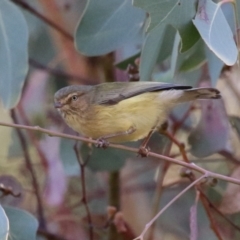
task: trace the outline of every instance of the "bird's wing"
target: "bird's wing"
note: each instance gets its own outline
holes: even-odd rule
[[[111,105],[116,104],[121,101],[138,95],[143,93],[150,92],[167,90],[174,89],[190,89],[193,87],[189,86],[177,85],[168,83],[154,82],[117,82],[113,83],[105,83],[95,86],[94,90],[94,96],[92,100],[92,103],[98,104]]]

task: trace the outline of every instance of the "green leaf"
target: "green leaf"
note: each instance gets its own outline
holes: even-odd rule
[[[218,78],[220,77],[221,72],[224,65],[223,61],[220,60],[213,52],[208,49],[210,48],[205,47],[205,53],[207,58],[208,64],[209,73],[212,85],[212,86],[216,86]]]
[[[182,72],[192,71],[198,69],[205,61],[206,63],[206,57],[204,53],[204,48],[205,44],[204,44],[203,40],[199,39],[199,41],[193,46],[188,50],[182,53],[179,53],[178,50],[180,39],[176,36],[174,45],[171,58],[171,65],[172,79],[179,71]]]
[[[150,15],[150,23],[148,29],[149,32],[156,27],[162,26],[163,28],[171,24],[175,29],[179,31],[182,41],[181,51],[184,52],[189,48],[199,39],[199,35],[196,30],[192,23],[192,19],[196,12],[196,1],[192,0],[174,0],[170,1],[160,0],[133,0],[134,6],[139,7],[147,11]]]
[[[6,240],[8,239],[9,227],[9,221],[5,212],[1,205],[0,206],[0,239],[2,240]]]
[[[199,2],[197,14],[193,22],[200,34],[203,39],[211,51],[213,51],[216,56],[223,61],[226,65],[234,65],[237,60],[238,52],[237,47],[234,41],[233,35],[228,23],[221,9],[221,5],[219,2],[218,4],[214,3],[210,0],[201,0]]]
[[[0,0],[0,40],[1,38],[0,47],[0,64],[1,68],[0,73],[0,96],[2,100],[4,107],[9,109],[14,107],[18,102],[21,94],[22,88],[28,69],[28,55],[27,51],[28,35],[28,31],[26,22],[20,10],[13,4],[7,0]]]
[[[145,9],[150,15],[150,24],[148,29],[149,31],[143,46],[141,57],[140,66],[140,79],[145,81],[150,79],[154,68],[158,58],[161,54],[161,52],[164,48],[165,42],[164,38],[166,31],[169,31],[169,25],[176,29],[179,33],[181,38],[181,46],[180,48],[181,52],[185,52],[195,44],[199,38],[197,31],[192,23],[192,19],[194,16],[196,11],[195,8],[195,1],[189,0],[178,0],[170,1],[158,0],[160,1],[152,0],[147,1],[145,0],[134,0],[133,3],[136,6]],[[168,35],[170,35],[169,43],[172,47],[173,43],[173,31]]]
[[[179,52],[179,46],[181,42],[181,40],[180,36],[178,32],[176,32],[174,40],[174,42],[172,50],[171,60],[170,69],[172,77],[173,78],[175,74],[177,65],[177,61]]]
[[[89,161],[87,162],[87,166],[91,169],[95,171],[115,171],[120,169],[124,164],[127,158],[132,157],[130,156],[135,156],[135,154],[130,152],[112,148],[103,149],[95,148],[96,147],[90,148],[89,145],[84,143],[82,146],[81,151],[84,160],[89,158]]]
[[[184,72],[188,71],[192,71],[200,67],[205,61],[206,63],[206,57],[204,52],[204,48],[205,44],[204,43],[200,38],[199,41],[191,48],[187,51],[183,53],[180,53],[178,59],[178,70]]]
[[[89,0],[83,16],[80,21],[76,31],[75,39],[75,43],[78,50],[82,53],[88,56],[96,56],[105,54],[115,50],[121,47],[125,44],[134,41],[139,41],[139,36],[140,30],[143,25],[145,15],[143,11],[132,6],[131,1],[127,0]]]
[[[157,61],[159,63],[160,63],[165,60],[171,55],[173,46],[174,44],[174,40],[176,33],[176,28],[175,30],[171,25],[167,26],[163,35],[162,45],[161,46],[159,54]]]
[[[165,28],[164,28],[160,25],[155,28],[151,31],[149,33],[147,36],[143,46],[141,56],[139,73],[140,75],[140,80],[145,81],[151,80],[151,76],[156,63],[160,52],[161,46],[163,42],[163,37],[162,37],[165,30]]]
[[[4,206],[4,209],[7,216],[9,220],[10,228],[9,236],[8,240],[36,240],[36,234],[38,226],[38,222],[34,216],[27,212],[26,211],[11,207]]]

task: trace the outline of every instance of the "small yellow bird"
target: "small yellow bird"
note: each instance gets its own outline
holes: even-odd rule
[[[59,111],[66,123],[77,132],[93,139],[108,139],[108,141],[116,143],[134,141],[144,138],[150,133],[158,129],[166,120],[168,114],[177,104],[197,99],[217,99],[221,97],[220,93],[217,89],[211,88],[193,88],[190,86],[177,85],[173,84],[156,82],[114,82],[112,83],[105,83],[93,86],[75,85],[63,88],[56,92],[54,98],[55,106]]]

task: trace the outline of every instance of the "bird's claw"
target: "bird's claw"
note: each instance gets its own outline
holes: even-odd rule
[[[140,155],[142,157],[147,157],[150,151],[150,148],[143,146],[144,147],[140,147],[138,151],[138,155]]]
[[[106,149],[109,145],[109,143],[106,139],[102,138],[97,139],[97,142],[95,144],[96,147],[98,148],[102,148]]]

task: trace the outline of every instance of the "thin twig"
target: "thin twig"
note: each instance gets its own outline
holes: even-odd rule
[[[196,196],[194,205],[190,208],[190,240],[197,240],[198,238],[198,233],[197,216],[197,207],[199,199],[200,193],[197,189],[196,194]]]
[[[184,161],[188,163],[189,163],[189,161],[185,150],[185,146],[184,144],[179,142],[174,136],[167,131],[166,132],[165,130],[164,135],[167,137],[174,143],[177,145],[182,156]]]
[[[226,159],[231,161],[235,164],[240,164],[240,160],[238,159],[234,156],[233,155],[232,153],[226,150],[222,150],[218,152],[218,153],[226,158]]]
[[[53,28],[59,32],[68,39],[72,41],[74,41],[74,39],[72,35],[67,32],[61,27],[42,14],[36,10],[27,3],[25,1],[19,0],[10,0],[13,2],[24,9],[28,11],[40,19]]]
[[[162,160],[170,162],[174,164],[180,165],[187,168],[191,169],[203,174],[207,174],[210,177],[218,179],[240,185],[240,180],[235,178],[230,177],[220,174],[209,171],[193,163],[188,163],[172,158],[159,154],[153,152],[149,152],[148,155],[149,156]],[[8,123],[0,121],[0,126],[10,127],[19,129],[23,129],[41,132],[49,135],[50,136],[59,137],[69,139],[86,142],[96,144],[99,142],[97,141],[89,138],[67,134],[62,133],[42,128],[38,126],[27,126],[19,124]],[[109,147],[128,151],[136,153],[140,152],[139,151],[139,149],[118,144],[114,144],[110,143]]]
[[[212,230],[214,231],[219,240],[222,240],[222,238],[215,220],[212,215],[208,205],[205,198],[203,198],[200,190],[200,199],[205,209],[207,214],[210,221]],[[190,163],[189,159],[188,158],[186,153],[184,144],[180,143],[177,139],[174,138],[174,136],[167,132],[165,132],[165,135],[173,142],[177,145],[182,156],[185,162]],[[190,180],[194,181],[196,178],[194,174],[192,173],[190,176]],[[198,191],[201,189],[197,186],[195,186],[196,190]]]
[[[85,169],[86,161],[85,163],[80,155],[78,147],[77,140],[74,146],[74,149],[78,162],[80,166],[81,185],[82,189],[82,197],[81,201],[85,207],[86,213],[87,213],[87,217],[89,232],[89,239],[92,240],[94,239],[93,231],[93,227],[91,215],[90,210],[88,205],[86,189],[85,173]]]
[[[140,236],[134,239],[135,240],[143,240],[143,238],[145,234],[151,225],[158,219],[161,214],[165,212],[165,210],[166,210],[177,200],[186,192],[191,188],[194,186],[204,178],[206,178],[208,177],[208,173],[207,173],[203,175],[190,184],[178,194],[167,204],[163,207],[161,211],[159,211],[157,215],[152,219],[151,220],[151,221],[146,224],[144,229],[140,235]]]
[[[115,207],[117,211],[119,211],[120,205],[120,175],[119,171],[114,171],[110,173],[109,180],[109,205]],[[121,235],[117,232],[116,226],[114,224],[110,224],[110,226],[108,232],[108,240],[112,240],[112,239],[116,240],[121,239]]]
[[[219,240],[223,240],[223,239],[220,233],[219,228],[217,225],[216,221],[213,216],[211,211],[210,210],[209,205],[207,199],[206,201],[207,197],[206,196],[204,197],[203,198],[202,191],[200,191],[200,198],[203,205],[205,209],[205,210],[210,222],[210,225],[213,231],[216,235],[218,239]]]
[[[208,198],[205,193],[201,190],[199,190],[203,198],[204,197],[208,203],[209,207],[211,208],[218,214],[227,222],[234,228],[239,231],[240,231],[240,227],[234,223],[221,212]]]
[[[48,161],[46,157],[44,152],[42,150],[36,137],[32,131],[27,131],[29,137],[31,142],[34,146],[41,160],[42,164],[42,166],[46,169],[44,170],[48,170]],[[30,123],[21,104],[21,102],[18,106],[18,112],[24,124],[29,125],[30,125]]]
[[[16,128],[17,134],[19,138],[21,146],[23,150],[24,158],[25,158],[26,166],[28,169],[30,173],[32,180],[32,185],[35,191],[36,198],[37,202],[37,210],[39,222],[39,227],[45,230],[46,230],[47,226],[46,225],[46,221],[44,215],[44,210],[40,192],[40,188],[38,183],[35,171],[32,165],[32,163],[28,150],[28,148],[26,140],[24,136],[19,128]],[[18,122],[16,115],[14,110],[11,110],[11,117],[14,123],[17,124]]]
[[[178,130],[184,123],[187,118],[193,109],[193,107],[189,107],[188,111],[186,111],[182,118],[178,121],[175,122],[172,128],[172,134],[168,133],[168,131],[167,130],[163,130],[159,132],[162,133],[170,140],[166,148],[165,147],[164,155],[169,156],[171,151],[172,145],[175,140],[174,136]],[[163,183],[165,175],[170,165],[170,163],[169,162],[165,162],[165,163],[163,166],[162,172],[158,174],[158,178],[156,190],[153,203],[153,216],[158,212],[159,204],[162,192],[163,187]],[[148,240],[149,240],[153,239],[156,222],[154,222],[150,228],[149,231]],[[185,156],[184,154],[183,156],[184,151],[180,151],[184,158]]]
[[[162,195],[163,189],[163,183],[165,175],[170,165],[168,162],[164,162],[162,165],[161,170],[162,171],[158,173],[157,185],[155,189],[155,193],[153,199],[153,204],[152,211],[154,217],[158,211],[159,207],[159,203]],[[154,222],[151,226],[149,230],[148,239],[149,240],[153,239],[155,227],[156,226],[156,222]]]

